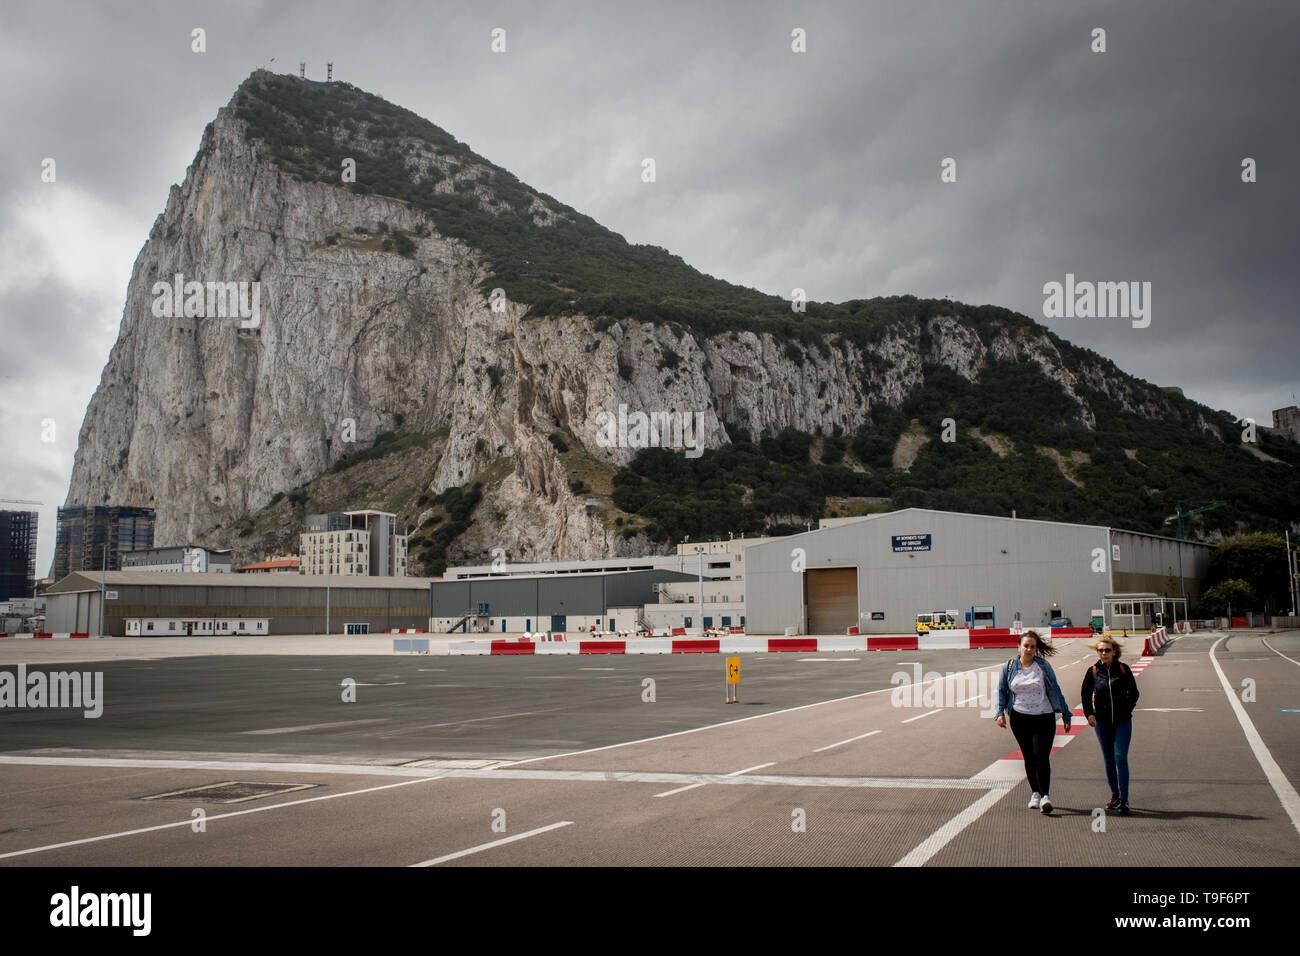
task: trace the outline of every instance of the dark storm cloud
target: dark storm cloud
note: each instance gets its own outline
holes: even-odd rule
[[[107,356],[87,341],[84,331],[100,318],[95,301],[78,294],[56,279],[46,276],[32,285],[7,293],[5,297],[5,348],[0,353],[0,378],[39,380],[46,377],[64,375],[68,366],[97,368],[103,366]]]
[[[1214,406],[1264,421],[1298,389],[1294,368],[1297,137],[1295,48],[1300,6],[1267,2],[923,2],[485,3],[6,4],[0,17],[0,80],[9,92],[0,115],[0,245],[20,246],[41,189],[58,188],[103,207],[82,261],[0,272],[0,328],[32,361],[5,360],[0,394],[11,403],[14,386],[60,380],[81,408],[97,382],[120,315],[130,263],[193,155],[204,127],[254,67],[294,73],[301,59],[316,80],[333,59],[337,76],[427,117],[522,179],[636,241],[663,246],[707,273],[787,297],[796,285],[818,300],[905,293],[1003,305],[1021,311],[1132,372]],[[1071,273],[1093,281],[1149,280],[1154,299],[1151,327],[1136,330],[1124,319],[1043,319],[1043,284]],[[1259,183],[1240,182],[1240,162],[1247,155],[1259,161]],[[40,184],[39,163],[57,157],[59,185]],[[32,308],[44,308],[48,332],[19,327]],[[507,53],[488,50],[493,27],[507,29]],[[944,157],[957,160],[958,183],[939,182]],[[190,52],[190,30],[207,30],[207,53]],[[789,51],[794,27],[807,30],[807,54]],[[1092,28],[1107,29],[1107,52],[1090,52]],[[658,182],[640,182],[644,157],[657,160]]]

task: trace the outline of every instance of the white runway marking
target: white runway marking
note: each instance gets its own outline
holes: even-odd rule
[[[998,786],[1008,781],[1013,782],[1024,780],[1025,776],[1023,761],[1019,759],[999,759],[972,777],[972,781],[985,783],[991,786]]]
[[[812,658],[804,658],[796,659],[800,662],[851,662],[861,660],[857,657],[835,658],[826,658],[814,657]]]
[[[841,746],[845,744],[859,740],[881,733],[880,729],[872,731],[813,750],[812,752],[816,753],[821,752]]]
[[[387,721],[386,717],[345,721],[331,722],[287,727],[271,728],[240,732],[243,735],[274,735],[326,729]]]
[[[479,722],[491,721],[538,714],[547,711],[537,711],[535,712],[520,712],[476,718],[470,718],[461,720],[423,725],[419,725],[410,729],[416,730],[421,729],[432,729]]]
[[[669,796],[690,790],[705,786],[705,783],[695,783],[653,795],[657,798]]]
[[[508,765],[512,766],[552,759],[588,754],[643,743],[651,742],[728,726],[779,715],[800,711],[819,706],[858,699],[876,694],[893,692],[894,687],[885,687],[875,690],[833,699],[815,702],[724,722],[717,723],[661,735],[576,751],[565,752],[520,760]],[[984,666],[949,675],[944,675],[943,679],[954,677],[987,669],[990,665]],[[908,686],[922,686],[930,681]]]
[[[1215,649],[1227,638],[1219,638],[1210,648],[1209,657],[1255,757],[1296,830],[1300,833],[1300,796],[1275,761],[1246,712],[1234,689],[1226,677],[1215,656]]]
[[[705,786],[705,783],[699,782],[653,795],[656,797],[665,797],[700,787]],[[747,773],[753,770],[762,769],[774,765],[776,762],[769,762],[763,764],[726,774],[725,777],[737,777]]]
[[[739,776],[750,772],[751,771],[761,769],[775,765],[776,761],[772,761],[741,770],[736,771],[728,774],[725,776],[732,777]]]
[[[265,773],[388,776],[428,779],[462,778],[488,780],[616,782],[675,784],[694,783],[900,789],[989,789],[986,785],[972,778],[856,777],[789,775],[745,775],[676,772],[520,769],[509,763],[495,768],[430,769],[412,765],[374,765],[270,762],[266,761],[197,760],[128,758],[27,757],[0,755],[0,765],[105,767],[121,767],[178,770],[261,772]]]
[[[271,811],[299,805],[375,792],[439,779],[431,776],[413,780],[408,780],[357,790],[300,799],[261,807],[208,815],[204,819],[209,822],[245,815]],[[191,826],[194,822],[191,817],[176,822],[97,836],[0,854],[0,859],[5,859],[146,833]]]
[[[941,712],[942,708],[940,708],[900,721],[904,724],[919,720],[937,713]]]
[[[496,847],[511,843],[546,832],[571,825],[574,821],[560,821],[555,823],[474,847],[411,865],[413,867],[429,867]]]
[[[970,806],[955,816],[937,830],[933,834],[893,865],[897,867],[921,867],[927,862],[963,830],[998,802],[1009,791],[1005,789],[995,789],[983,795]]]
[[[1300,666],[1300,662],[1280,652],[1269,643],[1266,638],[1261,638],[1263,644],[1276,654],[1296,665]]]

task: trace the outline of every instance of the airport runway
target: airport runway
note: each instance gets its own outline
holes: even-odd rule
[[[1132,752],[1132,816],[1096,815],[1109,796],[1098,746],[1080,717],[1052,760],[1054,815],[1030,812],[1011,734],[981,715],[981,702],[941,691],[958,679],[931,682],[936,696],[897,706],[893,673],[995,672],[1011,651],[744,655],[739,705],[724,705],[723,661],[718,655],[609,657],[216,656],[100,661],[79,668],[103,673],[103,716],[86,720],[80,710],[0,710],[0,866],[197,865],[1032,865],[1255,866],[1300,864],[1300,805],[1300,632],[1180,637],[1143,670]],[[1063,641],[1054,665],[1072,704],[1091,654],[1080,642]],[[343,702],[345,680],[355,681],[355,702]],[[1124,660],[1136,664],[1141,644],[1132,641]]]

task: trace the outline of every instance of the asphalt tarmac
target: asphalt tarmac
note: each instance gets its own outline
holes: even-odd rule
[[[1144,669],[1131,756],[1133,815],[1098,814],[1108,795],[1097,741],[1079,717],[1053,757],[1052,816],[1026,810],[1028,792],[1009,731],[997,728],[976,692],[990,689],[1007,650],[743,655],[739,704],[724,704],[724,662],[718,655],[513,657],[343,656],[210,656],[31,665],[29,670],[100,671],[103,676],[103,716],[88,720],[79,709],[0,709],[0,865],[695,865],[1061,865],[1250,866],[1299,864],[1300,663],[1300,633],[1240,633],[1180,637]],[[1072,704],[1091,654],[1080,642],[1064,642],[1053,664]],[[900,701],[892,675],[914,676],[914,661],[933,694]],[[930,676],[972,671],[965,677],[931,681]]]

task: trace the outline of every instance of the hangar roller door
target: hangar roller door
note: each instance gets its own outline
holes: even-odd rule
[[[808,569],[804,576],[804,597],[807,614],[807,634],[844,634],[847,628],[858,623],[858,587],[856,567],[840,568]]]

